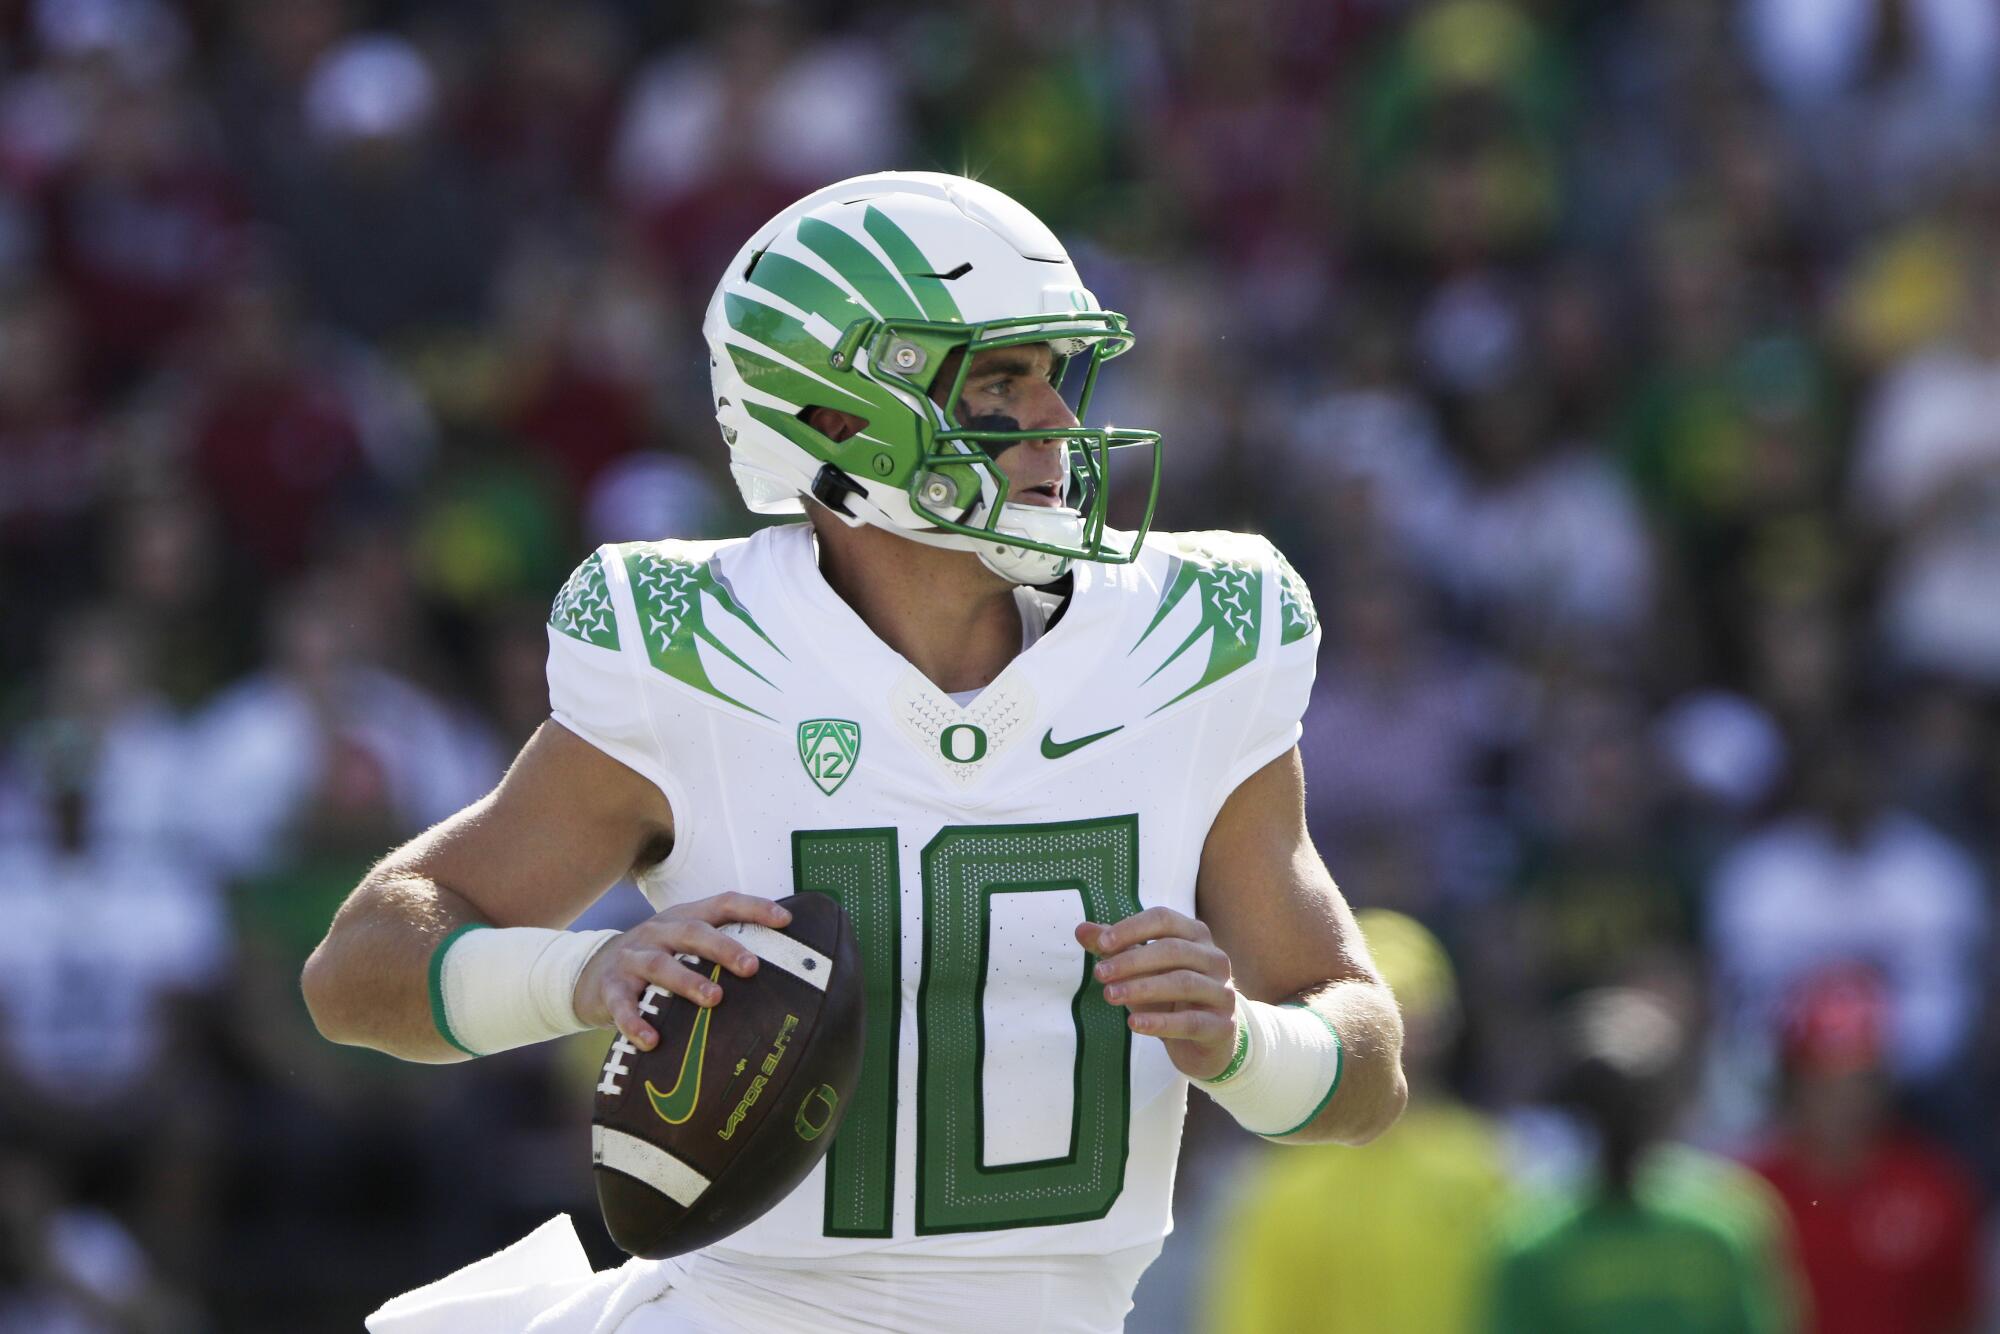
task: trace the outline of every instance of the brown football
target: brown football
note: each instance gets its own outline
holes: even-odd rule
[[[698,1249],[748,1225],[792,1191],[827,1151],[856,1086],[863,1047],[864,990],[853,927],[837,902],[823,894],[801,894],[780,901],[793,915],[784,931],[740,923],[724,927],[761,958],[757,973],[742,979],[703,960],[694,965],[719,982],[724,999],[708,1009],[650,987],[640,1005],[661,1037],[652,1052],[640,1051],[621,1035],[611,1045],[596,1088],[592,1134],[593,1166],[601,1212],[612,1239],[629,1254],[658,1259]]]

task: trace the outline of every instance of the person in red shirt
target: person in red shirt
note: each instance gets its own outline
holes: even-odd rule
[[[1791,1215],[1813,1302],[1815,1334],[1962,1334],[1980,1328],[1979,1211],[1969,1168],[1904,1125],[1895,1112],[1884,1062],[1889,1006],[1881,980],[1870,970],[1844,966],[1808,977],[1792,999],[1781,1042],[1782,1098],[1775,1138],[1751,1163],[1778,1191]]]

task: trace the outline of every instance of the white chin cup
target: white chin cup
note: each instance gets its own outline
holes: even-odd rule
[[[1010,503],[1003,506],[996,532],[1044,543],[1077,547],[1082,543],[1083,519],[1076,509]],[[1046,585],[1069,571],[1071,558],[988,540],[977,540],[975,551],[983,565],[1001,577],[1017,584]]]
[[[925,546],[973,552],[988,569],[1012,583],[1038,585],[1054,581],[1070,571],[1071,558],[1032,550],[973,534],[941,531],[930,527],[908,527],[864,492],[846,498],[851,512],[831,511],[846,526],[865,524],[888,531]],[[1003,506],[997,533],[1073,548],[1081,547],[1085,523],[1080,512],[1072,508],[1010,503]],[[977,524],[981,511],[977,506],[966,522]]]

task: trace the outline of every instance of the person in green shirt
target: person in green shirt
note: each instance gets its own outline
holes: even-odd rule
[[[1659,1000],[1637,990],[1609,989],[1581,994],[1563,1014],[1560,1096],[1598,1137],[1597,1169],[1579,1190],[1525,1204],[1504,1226],[1495,1271],[1489,1334],[1787,1334],[1799,1329],[1799,1287],[1781,1205],[1749,1171],[1712,1155],[1664,1142],[1686,1074],[1688,1044],[1682,1023]]]

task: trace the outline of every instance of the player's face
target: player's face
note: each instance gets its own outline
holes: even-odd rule
[[[956,411],[961,425],[1011,430],[1074,427],[1079,423],[1051,379],[1055,366],[1054,352],[1044,343],[984,350],[974,355]],[[1008,480],[1010,502],[1060,507],[1068,482],[1066,440],[1026,440],[1003,448],[995,455],[995,463]],[[956,355],[944,365],[933,384],[932,395],[941,402],[956,379]]]

